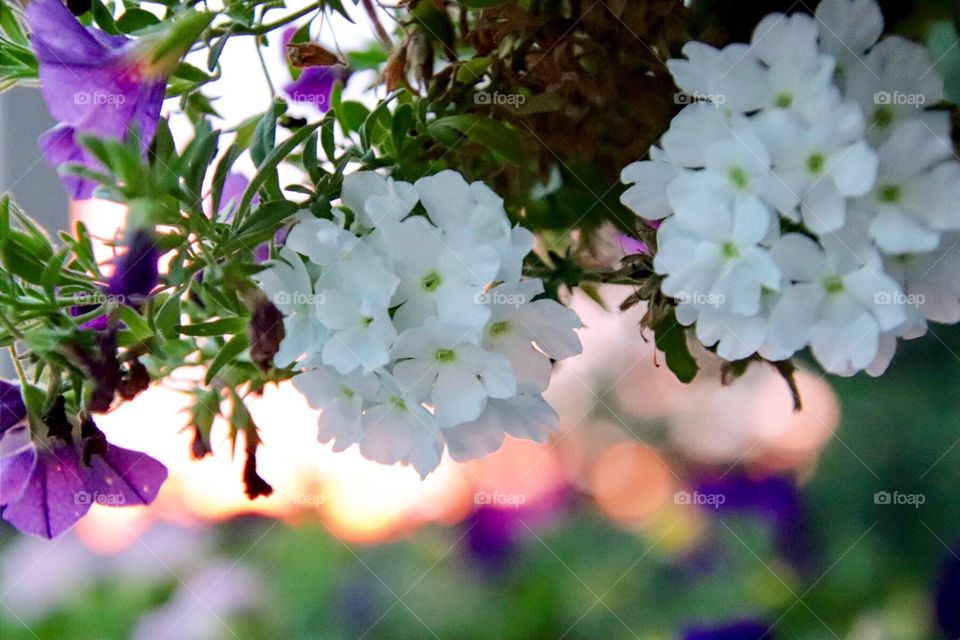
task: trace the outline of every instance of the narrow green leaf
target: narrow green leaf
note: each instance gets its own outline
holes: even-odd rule
[[[226,318],[188,325],[178,325],[177,329],[181,334],[191,336],[220,336],[237,334],[246,330],[248,323],[247,318],[235,317]]]
[[[668,367],[681,382],[688,383],[694,379],[698,371],[698,365],[688,350],[686,328],[679,324],[673,310],[652,327],[655,334],[655,343],[657,348],[664,353]]]
[[[247,333],[238,333],[231,338],[220,350],[209,365],[205,377],[205,384],[209,385],[222,368],[237,358],[249,345],[249,339]]]

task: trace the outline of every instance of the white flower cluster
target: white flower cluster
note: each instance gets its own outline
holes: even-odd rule
[[[827,371],[847,376],[864,369],[879,376],[892,358],[898,337],[915,338],[927,332],[927,322],[960,322],[960,166],[953,151],[948,112],[928,110],[943,99],[943,82],[924,47],[894,35],[879,41],[884,20],[876,0],[822,0],[814,16],[770,14],[757,26],[750,45],[732,44],[720,50],[694,41],[683,47],[687,59],[667,63],[688,104],[677,116],[649,160],[626,166],[621,178],[631,186],[621,199],[642,218],[659,221],[654,269],[663,276],[662,291],[678,301],[677,319],[686,326],[696,324],[697,339],[727,360],[738,360],[757,353],[771,360],[784,360],[807,346]]]
[[[347,227],[344,212],[336,211],[337,220],[319,219],[304,211],[288,237],[278,259],[257,276],[262,289],[283,313],[286,336],[274,361],[280,367],[296,362],[301,372],[293,381],[314,408],[321,409],[319,438],[339,451],[357,443],[363,456],[385,464],[410,463],[423,477],[438,465],[445,446],[457,461],[480,457],[500,448],[505,434],[542,442],[558,425],[557,416],[541,396],[550,381],[551,361],[580,353],[579,320],[573,311],[550,299],[537,297],[544,292],[541,280],[521,277],[522,260],[533,248],[533,234],[521,227],[511,227],[500,198],[481,182],[468,184],[459,173],[445,171],[412,184],[391,180],[371,171],[345,176],[341,201],[355,217]]]

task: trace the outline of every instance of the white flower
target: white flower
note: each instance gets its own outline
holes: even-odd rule
[[[389,248],[396,263],[401,282],[394,301],[402,304],[393,318],[400,329],[420,326],[428,317],[436,316],[448,324],[480,328],[489,318],[489,308],[476,302],[476,297],[496,275],[499,268],[499,258],[495,249],[487,245],[477,245],[466,255],[446,243],[438,230],[421,216],[414,216],[401,223],[383,228],[383,241]]]
[[[372,400],[380,387],[379,381],[375,376],[356,373],[349,375],[340,374],[331,368],[315,363],[308,364],[307,370],[296,376],[293,380],[294,387],[305,397],[312,408],[323,410],[318,422],[319,427],[318,438],[321,443],[333,442],[333,451],[342,451],[359,442],[361,435],[361,419],[366,399]]]
[[[771,159],[763,142],[750,126],[743,125],[730,130],[732,135],[709,144],[704,155],[704,169],[699,171],[682,171],[667,187],[667,199],[674,212],[684,219],[702,216],[705,209],[711,209],[729,202],[732,206],[753,209],[765,207],[759,196],[766,190],[770,177]]]
[[[323,362],[335,368],[341,373],[348,373],[358,367],[370,372],[389,363],[390,351],[397,336],[397,332],[389,316],[387,307],[363,296],[361,292],[354,290],[323,290],[322,300],[316,307],[317,316],[322,323],[332,331],[330,337],[324,345],[322,351]]]
[[[482,345],[484,349],[501,355],[508,361],[519,386],[538,393],[546,389],[550,379],[551,367],[550,360],[564,359],[580,353],[583,348],[575,332],[581,325],[579,318],[573,311],[550,299],[533,299],[544,292],[542,282],[536,278],[513,283],[504,283],[490,290],[484,295],[492,310],[491,317],[484,331]]]
[[[701,168],[705,165],[704,150],[715,142],[730,136],[731,129],[739,119],[731,117],[723,111],[709,104],[695,103],[685,107],[672,120],[669,128],[660,141],[661,148],[652,147],[650,153],[651,159],[689,168]],[[632,182],[629,176],[624,178],[624,182]]]
[[[330,219],[317,218],[309,211],[300,212],[278,259],[257,275],[258,281],[283,314],[287,334],[274,363],[286,365],[300,359],[294,385],[320,413],[318,438],[340,452],[356,443],[363,457],[386,464],[408,464],[423,477],[437,467],[447,445],[458,460],[482,455],[500,446],[506,434],[542,442],[557,425],[556,416],[539,394],[548,387],[552,359],[562,359],[580,352],[577,315],[551,299],[534,299],[544,292],[540,279],[522,279],[523,260],[533,247],[533,234],[509,221],[501,199],[482,183],[469,184],[458,174],[448,170],[412,185],[362,171],[345,177],[341,201],[357,217],[348,226],[349,213],[334,208]],[[427,214],[414,210],[421,203]]]
[[[819,23],[820,39],[820,46],[823,51],[835,57],[839,74],[845,76],[866,66],[861,56],[879,40],[884,28],[884,19],[879,6],[875,0],[821,0],[816,9],[815,16]]]
[[[820,52],[817,43],[819,33],[815,20],[808,15],[797,13],[790,16],[774,13],[766,16],[758,25],[753,33],[751,51],[767,68],[764,78],[768,86],[765,107],[784,109],[794,109],[804,113],[837,91],[832,82],[836,59]]]
[[[442,433],[451,456],[454,460],[465,461],[485,456],[499,449],[507,435],[540,443],[546,442],[549,434],[559,429],[559,420],[557,414],[539,394],[521,392],[513,398],[489,400],[483,413],[474,421],[445,429]]]
[[[696,323],[695,330],[698,340],[707,347],[716,346],[717,355],[727,361],[735,361],[744,359],[756,353],[772,361],[783,360],[793,355],[794,351],[784,348],[773,341],[769,333],[770,315],[779,295],[771,289],[762,289],[761,294],[761,306],[757,314],[748,316],[726,311],[714,304],[689,300],[681,301],[676,310],[676,318],[681,325],[688,326]]]
[[[641,161],[630,164],[621,171],[621,181],[632,186],[623,193],[620,199],[622,203],[638,215],[649,220],[660,220],[673,213],[666,195],[668,185],[678,176],[678,168],[671,163],[660,161]]]
[[[435,417],[388,375],[382,375],[381,379],[382,385],[372,405],[362,416],[362,433],[360,441],[360,452],[364,457],[384,464],[409,463],[418,471],[422,479],[440,463],[443,447]]]
[[[404,331],[398,339],[392,356],[398,361],[392,371],[399,384],[413,398],[426,401],[433,407],[439,427],[447,427],[474,420],[481,414],[486,405],[487,398],[509,398],[517,393],[517,384],[509,363],[503,356],[486,351],[471,341],[470,331],[443,323],[430,317],[423,326]]]
[[[759,312],[761,292],[764,288],[775,290],[780,289],[780,272],[767,251],[758,245],[769,232],[771,222],[769,212],[754,200],[742,202],[735,211],[719,203],[684,217],[676,216],[667,219],[660,227],[657,234],[659,250],[654,259],[655,270],[666,277],[662,284],[662,291],[671,297],[683,299],[703,298],[713,301],[717,308],[747,316],[753,316]]]
[[[500,267],[494,278],[503,281],[520,279],[523,259],[533,247],[533,235],[527,230],[518,226],[512,228],[504,210],[503,200],[481,181],[468,184],[460,174],[449,170],[435,175],[419,179],[414,186],[432,222],[441,229],[443,241],[469,259],[485,259],[486,255],[474,256],[472,249],[479,246],[492,247],[496,252]]]
[[[408,215],[417,203],[417,195],[412,184],[400,181],[396,181],[371,171],[361,171],[344,176],[341,197],[343,202],[356,216],[360,227],[369,229],[391,222],[398,222]]]
[[[812,233],[821,234],[837,230],[843,226],[846,217],[847,199],[867,194],[874,185],[879,161],[877,154],[862,138],[864,127],[862,114],[855,104],[847,103],[834,108],[824,120],[815,125],[808,124],[795,112],[779,110],[765,112],[756,118],[756,128],[770,154],[774,168],[774,178],[767,181],[764,196],[780,213],[795,222],[802,222]]]
[[[859,200],[855,206],[876,215],[870,227],[870,233],[883,253],[895,255],[936,250],[941,232],[960,229],[960,163],[954,160],[951,142],[935,135],[921,120],[911,120],[898,125],[879,150],[880,164],[876,186],[871,194]]]
[[[808,237],[798,234],[786,234],[771,251],[787,280],[794,284],[786,286],[771,316],[770,332],[774,342],[788,349],[799,350],[809,343],[816,358],[827,371],[842,375],[849,375],[870,365],[878,354],[881,333],[889,331],[903,323],[906,318],[900,286],[883,272],[879,258],[865,264],[839,243],[830,238],[824,239],[824,249]]]
[[[678,87],[698,100],[708,100],[729,113],[746,113],[765,106],[768,96],[765,71],[752,53],[749,46],[742,44],[732,44],[720,50],[700,42],[693,41],[687,43],[682,50],[687,59],[672,59],[667,61],[667,65]]]
[[[315,306],[316,298],[311,280],[303,261],[299,255],[287,248],[280,250],[280,259],[270,262],[268,268],[255,275],[255,279],[268,298],[284,316],[285,335],[278,352],[273,359],[278,367],[285,367],[297,360],[301,356],[310,356],[321,348],[329,333],[328,329],[315,321]]]
[[[884,139],[897,124],[909,120],[921,118],[939,135],[949,135],[948,124],[943,116],[926,114],[924,110],[937,104],[943,97],[943,80],[937,72],[926,48],[921,45],[892,35],[875,46],[863,59],[863,64],[852,68],[845,78],[847,95],[859,102],[866,115],[867,122],[872,125],[867,134],[871,141],[878,142]]]
[[[902,284],[908,302],[907,311],[914,320],[908,324],[918,325],[930,321],[947,324],[955,324],[960,322],[960,234],[945,234],[939,249],[933,252],[893,256],[886,259],[886,267],[891,276]]]

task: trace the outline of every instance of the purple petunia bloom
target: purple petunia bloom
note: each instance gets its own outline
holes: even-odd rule
[[[64,437],[46,437],[35,442],[26,423],[27,413],[22,401],[19,387],[4,382],[0,382],[0,476],[0,511],[4,520],[23,532],[51,539],[65,532],[87,513],[93,502],[110,506],[145,505],[153,501],[167,476],[166,467],[146,454],[110,445],[103,452],[89,455],[89,465],[84,465],[81,445],[68,434]]]
[[[349,75],[349,69],[341,64],[326,66],[311,66],[303,68],[298,78],[294,81],[284,86],[283,90],[291,101],[304,104],[310,104],[323,113],[329,110],[331,97],[334,85],[337,80],[346,81]],[[284,47],[289,43],[296,32],[296,28],[289,28],[283,35],[282,39]]]
[[[100,165],[91,154],[78,144],[77,135],[86,135],[119,140],[125,140],[132,126],[139,132],[142,149],[146,150],[155,133],[165,92],[167,74],[149,62],[149,57],[137,41],[121,36],[109,35],[95,29],[83,27],[60,0],[34,0],[27,8],[32,44],[38,61],[41,91],[50,113],[61,123],[41,136],[38,143],[47,161],[56,166],[69,162],[81,164],[92,169],[99,169]],[[75,176],[63,176],[63,182],[74,199],[90,198],[95,184]]]
[[[706,495],[723,495],[723,502],[711,508],[711,512],[756,515],[772,524],[778,547],[791,560],[800,566],[808,559],[809,548],[803,508],[797,488],[793,480],[783,476],[773,476],[757,478],[741,473],[733,473],[724,477],[700,479],[695,490]]]
[[[115,270],[108,283],[108,293],[115,296],[126,298],[134,296],[148,296],[159,282],[158,262],[159,255],[154,234],[150,231],[142,229],[136,229],[129,233],[128,248],[126,252],[115,261]]]
[[[960,550],[960,545],[955,545],[949,556],[938,581],[935,606],[937,624],[946,638],[960,638],[960,558],[957,554]]]
[[[768,626],[758,621],[745,620],[717,627],[697,627],[687,630],[683,636],[684,640],[773,640],[773,636]]]

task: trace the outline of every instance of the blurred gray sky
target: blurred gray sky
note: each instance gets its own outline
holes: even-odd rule
[[[68,200],[54,169],[43,160],[37,146],[37,137],[54,124],[37,89],[16,88],[0,94],[0,194],[7,193],[32,217],[53,234],[68,225]],[[5,349],[0,357],[0,374],[8,378],[12,373]]]

